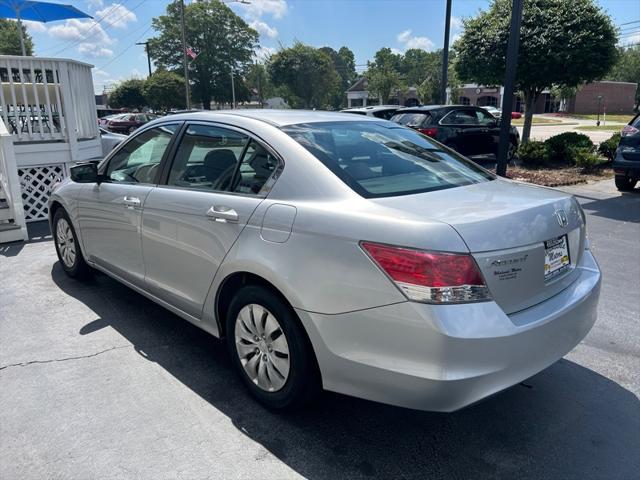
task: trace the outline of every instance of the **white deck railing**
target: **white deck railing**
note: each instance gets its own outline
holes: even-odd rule
[[[98,138],[96,114],[96,109],[91,71],[92,65],[70,60],[38,57],[0,56],[0,117],[17,142],[30,142],[59,140],[69,142],[73,146],[78,140]]]

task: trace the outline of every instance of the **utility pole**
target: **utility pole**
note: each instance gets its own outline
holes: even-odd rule
[[[145,51],[147,56],[148,64],[148,76],[151,76],[152,72],[151,71],[151,63],[149,47],[149,41],[145,41],[147,42],[139,42],[135,44],[138,45],[145,45]]]
[[[445,27],[444,42],[442,63],[441,92],[440,98],[442,104],[446,104],[446,92],[448,80],[449,47],[450,27],[452,0],[447,0],[446,6]]]
[[[185,99],[186,109],[189,110],[191,109],[190,95],[188,66],[186,48],[187,50],[186,38],[184,10],[185,10],[184,0],[180,0],[180,12],[182,43],[183,62],[184,66],[185,88]]]
[[[502,176],[506,176],[507,158],[510,140],[511,114],[512,110],[515,81],[517,66],[521,22],[523,5],[523,0],[513,0],[512,5],[512,12],[509,37],[507,50],[505,80],[500,127],[499,146],[498,151],[496,171],[497,175]]]

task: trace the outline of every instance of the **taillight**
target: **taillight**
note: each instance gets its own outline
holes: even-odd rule
[[[421,133],[430,137],[435,137],[437,134],[437,128],[431,127],[427,128],[418,128],[418,131]]]
[[[640,130],[631,125],[627,125],[622,129],[621,134],[621,136],[629,136],[634,135],[640,131]]]
[[[478,267],[471,255],[447,253],[430,252],[386,245],[369,242],[361,242],[361,246],[375,262],[391,279],[396,285],[410,300],[429,303],[455,303],[491,300],[489,291]]]

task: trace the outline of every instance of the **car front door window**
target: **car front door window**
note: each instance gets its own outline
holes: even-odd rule
[[[109,182],[116,183],[132,183],[153,184],[162,158],[173,135],[178,128],[178,124],[168,124],[151,129],[137,135],[125,144],[110,160],[106,170],[106,176]]]

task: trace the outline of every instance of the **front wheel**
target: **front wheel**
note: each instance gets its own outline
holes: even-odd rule
[[[310,343],[294,311],[282,298],[267,288],[257,285],[247,285],[237,292],[230,305],[226,320],[227,346],[233,362],[239,375],[251,394],[267,407],[278,410],[292,409],[301,405],[312,399],[320,390],[320,377],[315,357]]]
[[[615,185],[619,191],[632,191],[638,181],[626,176],[615,176]]]
[[[76,234],[71,221],[66,212],[61,207],[54,213],[53,224],[53,234],[56,251],[61,265],[66,274],[75,278],[85,276],[90,272],[90,268],[85,261],[80,248]]]

